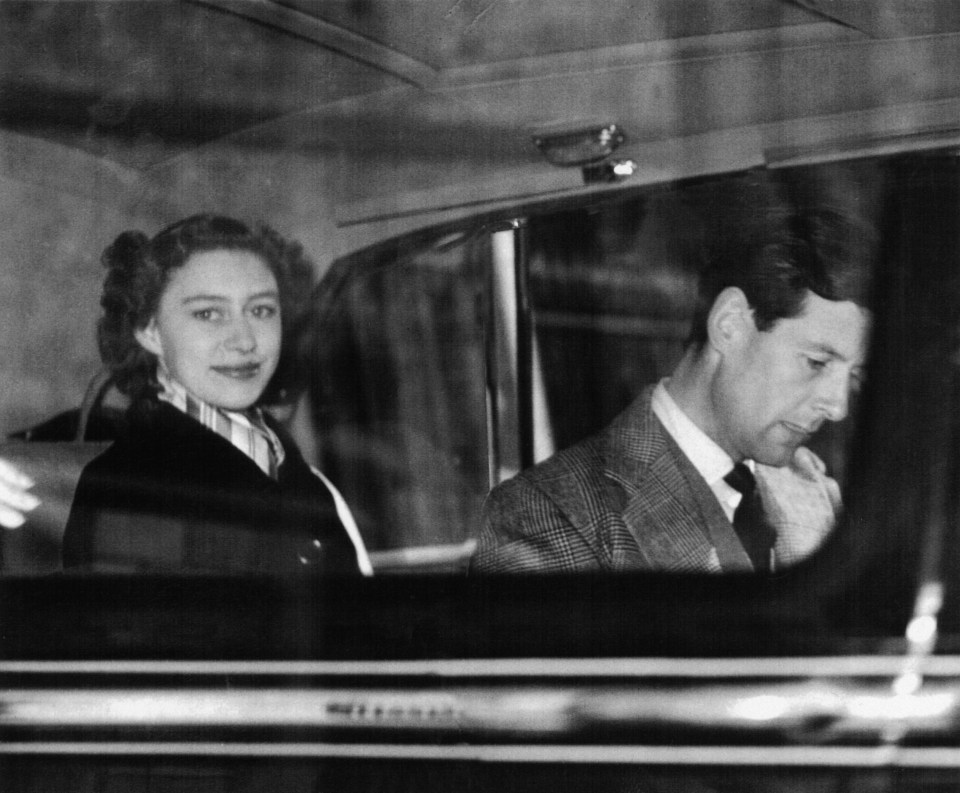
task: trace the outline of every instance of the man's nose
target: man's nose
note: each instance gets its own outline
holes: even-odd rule
[[[843,420],[848,414],[850,390],[850,378],[848,373],[841,368],[822,380],[816,399],[816,406],[823,414],[827,420],[837,422]]]
[[[241,317],[231,323],[225,342],[226,346],[230,349],[242,352],[251,352],[256,348],[257,344],[256,336],[250,324],[245,317]]]

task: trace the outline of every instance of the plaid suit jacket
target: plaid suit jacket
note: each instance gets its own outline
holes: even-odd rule
[[[663,427],[651,410],[652,385],[603,431],[559,453],[493,489],[485,502],[477,548],[470,569],[480,572],[544,572],[649,570],[719,572],[753,569],[715,495]],[[757,475],[765,505],[774,491],[786,494],[768,519],[779,533],[775,552],[778,562],[793,561],[814,549],[832,525],[833,509],[825,493],[826,476],[802,478],[791,469],[769,469],[759,465]],[[789,506],[798,500],[804,502],[799,513]]]

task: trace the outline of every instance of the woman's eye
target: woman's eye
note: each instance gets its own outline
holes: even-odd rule
[[[826,368],[829,362],[828,360],[819,359],[810,357],[807,357],[807,362],[809,367],[813,370],[819,372]]]
[[[220,314],[218,310],[210,308],[200,309],[193,312],[193,317],[202,321],[213,321],[219,318]]]
[[[256,306],[251,310],[254,316],[259,319],[268,319],[278,315],[278,309],[275,305],[269,304],[271,305],[262,305]]]

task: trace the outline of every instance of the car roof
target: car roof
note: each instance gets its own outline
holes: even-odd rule
[[[960,135],[960,11],[952,0],[880,0],[869,4],[848,0],[615,0],[589,8],[575,0],[380,0],[309,2],[163,0],[149,3],[4,2],[0,7],[4,60],[0,133],[9,156],[0,165],[8,176],[41,183],[171,217],[206,204],[223,190],[216,180],[240,179],[222,163],[242,152],[245,171],[272,171],[287,190],[313,195],[343,240],[329,247],[331,256],[414,227],[547,198],[575,196],[722,172],[956,144]],[[551,166],[533,143],[537,135],[613,123],[625,137],[615,156],[635,161],[636,172],[620,183],[586,182],[580,169]],[[264,175],[244,186],[233,210],[248,215],[282,189]]]

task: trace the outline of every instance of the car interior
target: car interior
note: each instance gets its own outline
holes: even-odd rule
[[[3,0],[0,4],[0,367],[0,457],[30,475],[41,504],[19,529],[0,531],[0,790],[41,792],[335,790],[948,791],[960,780],[960,572],[957,561],[960,457],[960,270],[960,8],[946,0],[611,0],[600,5],[561,0]],[[645,387],[672,372],[688,337],[704,240],[721,220],[715,204],[727,185],[748,177],[799,185],[792,199],[845,215],[855,232],[846,254],[870,262],[872,319],[866,380],[845,421],[825,428],[810,443],[844,494],[838,525],[801,563],[768,575],[667,572],[481,575],[469,570],[490,489],[605,427]],[[96,344],[104,247],[128,228],[152,232],[202,210],[267,222],[302,245],[316,267],[309,311],[294,337],[301,387],[272,413],[349,503],[374,570],[372,577],[309,579],[193,574],[95,574],[62,569],[62,536],[80,472],[119,436],[128,402],[102,367]]]

